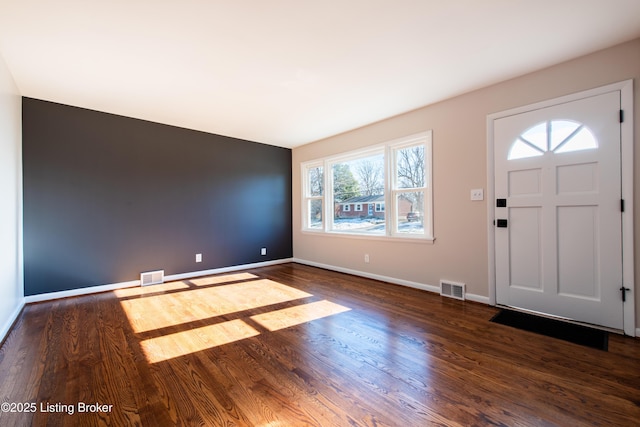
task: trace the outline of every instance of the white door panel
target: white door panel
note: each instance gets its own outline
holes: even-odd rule
[[[510,208],[509,221],[511,225],[509,238],[510,254],[510,283],[512,287],[530,290],[542,291],[542,226],[541,209],[537,207],[524,207],[520,208]],[[522,263],[521,260],[528,260]]]
[[[611,92],[600,95],[498,119],[494,123],[495,196],[499,199],[506,199],[506,207],[495,207],[495,217],[507,220],[507,227],[495,227],[496,295],[497,303],[556,315],[594,324],[621,329],[623,325],[622,303],[619,289],[622,282],[620,127],[618,116],[620,108],[620,92]]]

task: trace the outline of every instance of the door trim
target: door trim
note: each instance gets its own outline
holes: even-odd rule
[[[635,337],[637,332],[635,323],[636,297],[634,275],[634,232],[633,191],[633,137],[635,116],[633,110],[633,79],[608,85],[540,102],[487,115],[487,218],[489,290],[489,304],[496,306],[496,282],[494,220],[495,181],[494,148],[494,121],[506,117],[603,94],[615,91],[620,91],[621,97],[621,107],[624,112],[625,119],[621,125],[621,156],[622,196],[625,201],[625,211],[622,216],[623,285],[631,290],[624,305],[624,334]]]

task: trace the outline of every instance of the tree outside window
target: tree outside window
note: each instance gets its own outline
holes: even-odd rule
[[[433,239],[432,212],[431,165],[431,130],[361,151],[307,163],[302,167],[305,181],[304,229],[314,231],[409,238]],[[328,176],[323,171],[331,171]]]

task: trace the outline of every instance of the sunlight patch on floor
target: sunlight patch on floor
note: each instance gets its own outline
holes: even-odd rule
[[[269,310],[268,306],[295,301],[314,296],[306,292],[268,279],[260,279],[251,273],[240,273],[221,276],[199,278],[145,287],[129,288],[115,291],[135,333],[152,333],[159,336],[140,340],[140,344],[149,363],[156,363],[207,350],[226,344],[257,336],[268,331],[275,331],[345,312],[350,308],[325,300],[299,304],[295,306],[254,315],[242,312],[258,309]],[[239,318],[205,326],[198,325],[224,320],[217,317],[234,314]],[[164,328],[178,327],[184,329],[191,328],[176,333],[174,328],[163,332]]]
[[[308,297],[312,295],[294,288],[266,279],[231,284],[208,288],[189,289],[184,292],[173,293],[149,296],[144,298],[128,299],[122,300],[121,304],[135,332],[144,332],[229,314]]]
[[[274,331],[297,325],[348,311],[351,309],[326,300],[319,301],[274,311],[258,315],[251,316],[251,319],[258,323],[270,331]]]
[[[244,339],[259,335],[258,331],[250,326],[241,319],[236,319],[230,321],[198,328],[141,341],[141,346],[149,363],[155,363],[197,352]]]

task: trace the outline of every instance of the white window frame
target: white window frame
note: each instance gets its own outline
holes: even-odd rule
[[[302,172],[301,177],[303,181],[302,232],[319,233],[368,239],[392,239],[431,242],[435,241],[433,222],[433,185],[432,172],[433,168],[432,149],[432,131],[430,130],[389,141],[363,149],[302,163]],[[377,202],[375,212],[385,212],[385,234],[368,234],[351,232],[333,229],[334,212],[333,183],[332,168],[334,164],[347,162],[359,158],[376,155],[384,152],[385,177],[384,182],[384,202]],[[425,183],[424,187],[404,189],[397,188],[395,181],[396,177],[396,158],[395,154],[398,150],[417,145],[424,145]],[[398,208],[395,202],[397,195],[403,192],[417,192],[424,191],[424,211],[423,222],[424,234],[398,233],[396,222]],[[323,212],[321,229],[310,227],[308,209],[310,197],[308,187],[309,183],[308,170],[322,165],[324,174],[324,189],[322,198]],[[378,204],[382,206],[378,211]]]
[[[350,206],[352,205],[348,204],[343,204],[343,212],[349,212],[351,211]]]
[[[356,203],[354,209],[355,212],[362,212],[363,208],[363,205],[360,203]]]
[[[325,187],[324,187],[321,195],[312,196],[311,192],[309,178],[309,170],[319,167],[323,167],[323,187],[326,182],[326,169],[324,169],[324,163],[319,161],[305,163],[303,166],[303,172],[302,176],[304,181],[302,186],[303,196],[303,207],[302,211],[304,216],[303,221],[304,227],[308,230],[316,232],[324,230],[326,222],[325,215],[326,211],[325,206]],[[310,219],[309,205],[312,200],[320,200],[322,204],[322,216],[320,228],[311,228],[309,223]]]
[[[404,193],[424,192],[424,212],[423,219],[424,235],[433,240],[432,186],[432,160],[431,137],[431,131],[428,131],[427,143],[424,143],[422,137],[416,135],[398,140],[388,145],[388,157],[389,177],[386,181],[390,186],[389,190],[385,190],[385,200],[390,200],[389,206],[390,210],[385,213],[385,216],[389,218],[388,225],[392,227],[391,232],[394,236],[400,234],[397,228],[397,220],[399,207],[397,203],[398,197]],[[420,187],[401,188],[398,184],[397,179],[397,152],[403,149],[419,146],[424,144],[424,185]],[[411,234],[406,237],[413,237]]]

